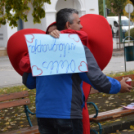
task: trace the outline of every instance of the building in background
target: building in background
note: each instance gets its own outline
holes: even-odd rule
[[[6,48],[7,42],[11,35],[15,33],[17,31],[21,29],[30,28],[35,28],[40,29],[45,31],[48,25],[55,21],[55,18],[56,12],[63,8],[74,8],[78,10],[79,11],[79,15],[80,17],[84,15],[85,14],[99,14],[98,4],[98,0],[65,0],[51,0],[51,5],[45,3],[44,6],[45,12],[46,10],[46,14],[45,18],[42,19],[40,24],[34,24],[33,22],[32,11],[33,9],[31,5],[29,5],[31,9],[29,13],[28,14],[28,22],[23,22],[20,20],[19,19],[19,23],[18,27],[12,29],[10,28],[8,22],[6,25],[2,25],[0,28],[0,47],[2,47]]]

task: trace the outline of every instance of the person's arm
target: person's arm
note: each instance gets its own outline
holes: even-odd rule
[[[92,85],[93,87],[101,92],[112,94],[115,94],[119,92],[129,92],[132,87],[125,83],[126,78],[120,82],[117,80],[113,78],[109,77],[108,77],[102,72],[97,63],[93,55],[89,49],[85,46],[83,46],[85,50],[86,59],[87,59],[88,68],[88,72],[83,73],[79,73],[79,75],[83,81],[84,81]]]
[[[88,65],[88,70],[90,70],[86,73],[79,73],[80,76],[82,80],[93,86],[93,87],[101,92],[114,94],[120,92],[130,92],[129,88],[130,90],[132,87],[127,84],[126,84],[125,80],[129,79],[127,78],[126,78],[120,82],[117,80],[110,77],[107,77],[107,76],[103,74],[96,61],[94,57],[90,51],[85,45],[84,47],[86,56]],[[55,30],[51,32],[50,35],[56,38],[58,38],[60,34],[60,31],[56,30]]]
[[[27,88],[32,89],[36,88],[36,77],[34,77],[33,78],[32,73],[23,73],[22,80],[22,82]]]

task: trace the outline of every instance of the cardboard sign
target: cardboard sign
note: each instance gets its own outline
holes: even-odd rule
[[[60,38],[53,38],[52,36],[44,34],[28,34],[30,35],[25,35],[26,40],[30,58],[31,67],[33,76],[40,76],[49,75],[62,74],[73,73],[86,72],[88,71],[86,58],[85,55],[84,47],[78,35],[74,34],[60,34]]]

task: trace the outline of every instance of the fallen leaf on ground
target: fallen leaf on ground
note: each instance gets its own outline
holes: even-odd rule
[[[131,124],[130,129],[134,130],[134,125],[132,125]]]

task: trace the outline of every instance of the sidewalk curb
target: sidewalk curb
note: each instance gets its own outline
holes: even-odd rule
[[[130,121],[128,121],[123,123],[119,123],[112,125],[112,124],[108,126],[110,127],[104,127],[103,129],[103,133],[101,134],[106,134],[116,132],[118,129],[120,131],[126,129],[130,129],[130,126],[133,125],[134,125],[134,120]]]
[[[125,129],[130,129],[130,126],[133,125],[134,125],[134,119],[130,119],[131,120],[126,121],[122,121],[116,122],[113,123],[108,125],[109,126],[103,125],[102,126],[102,134],[105,134],[116,133],[117,130],[121,131]],[[95,129],[94,127],[95,130],[99,132],[99,130],[97,126]],[[133,117],[132,118],[134,117],[134,116],[131,115],[129,115]],[[94,134],[92,131],[91,134]]]
[[[112,56],[124,56],[124,50],[113,50]]]
[[[17,84],[12,84],[0,86],[0,89],[10,87],[22,86],[24,84],[22,83],[15,83]]]
[[[113,51],[112,56],[116,56],[114,57],[119,56],[124,56],[124,52],[122,51],[123,52],[118,51],[120,52],[116,51]],[[7,53],[6,55],[0,55],[0,58],[8,58],[8,57]]]
[[[112,56],[118,57],[116,56],[124,56],[124,52],[116,53],[118,52],[114,52],[113,51]]]
[[[124,50],[122,49],[113,49],[112,57],[113,56],[123,56],[124,54]],[[8,56],[7,53],[7,48],[1,47],[0,48],[0,58],[3,57]]]
[[[9,59],[8,56],[0,56],[0,60],[8,60]]]

